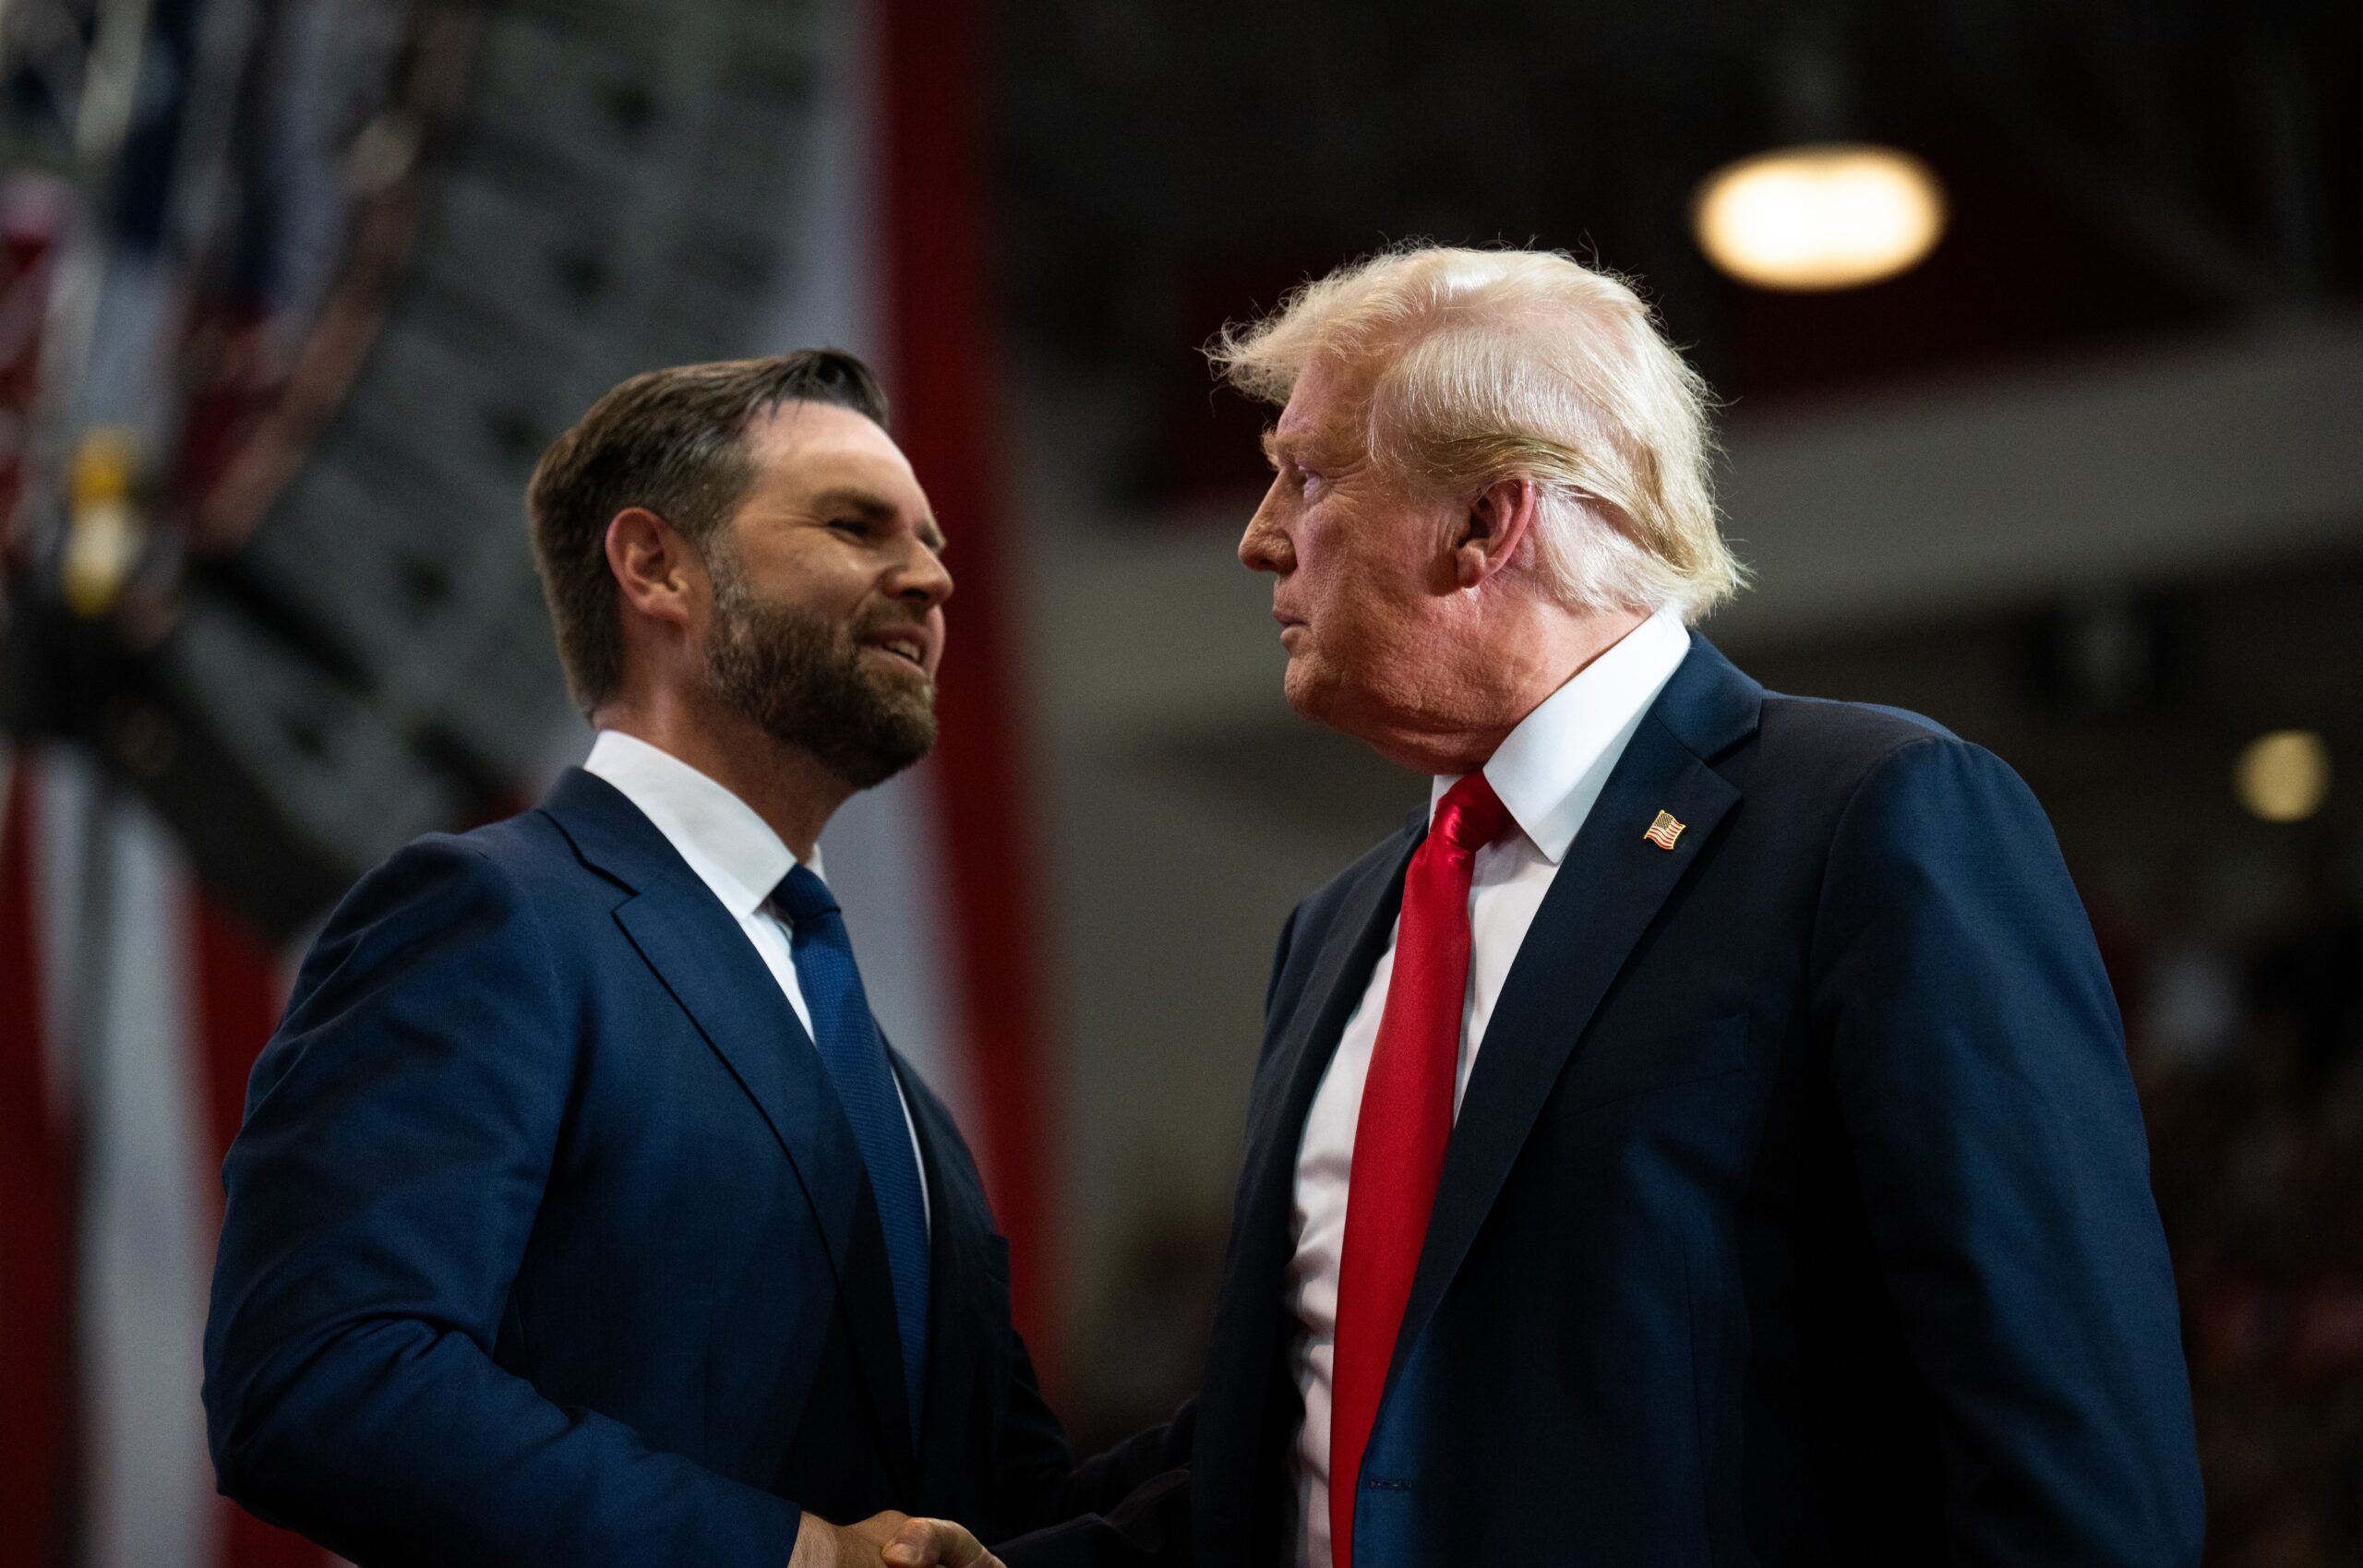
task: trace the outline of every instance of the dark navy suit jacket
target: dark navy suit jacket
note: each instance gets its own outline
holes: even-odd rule
[[[855,1140],[808,1035],[737,922],[642,815],[606,782],[572,771],[542,809],[472,833],[416,843],[354,888],[306,962],[286,1018],[255,1068],[244,1126],[223,1169],[228,1199],[204,1351],[210,1442],[223,1491],[362,1564],[783,1568],[803,1508],[844,1523],[889,1507],[960,1518],[990,1538],[1087,1506],[1011,1320],[1006,1253],[969,1155],[944,1107],[896,1057],[925,1162],[932,1219],[932,1289],[924,1428],[913,1442],[882,1233]]]
[[[1354,1568],[1542,1562],[1642,1568],[1723,1564],[2182,1565],[2198,1562],[2203,1514],[2176,1301],[2114,998],[2046,820],[2018,777],[1991,755],[1911,714],[1768,694],[1696,637],[1563,861],[1509,974],[1465,1094],[1358,1491]],[[1301,1419],[1287,1291],[1294,1164],[1313,1093],[1388,937],[1424,811],[1297,908],[1278,945],[1223,1287],[1201,1395],[1170,1430],[1142,1439],[1190,1468],[1186,1494],[1127,1521],[1089,1520],[1007,1548],[1012,1567],[1157,1554],[1228,1566],[1285,1562],[1292,1534],[1291,1445]],[[1643,839],[1661,809],[1685,824],[1671,852]]]

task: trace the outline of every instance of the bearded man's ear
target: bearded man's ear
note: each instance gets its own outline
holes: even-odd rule
[[[643,616],[685,628],[690,624],[691,602],[704,581],[703,569],[685,541],[657,514],[644,508],[631,507],[619,510],[610,521],[603,543],[607,562],[624,604]]]

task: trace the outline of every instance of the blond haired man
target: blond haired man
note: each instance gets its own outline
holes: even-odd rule
[[[1246,567],[1271,575],[1290,705],[1429,780],[1427,806],[1296,909],[1278,940],[1220,1307],[1202,1394],[1168,1439],[1189,1466],[1187,1526],[1201,1563],[1400,1568],[1441,1564],[2195,1563],[2202,1513],[2175,1299],[2117,1013],[2090,930],[2041,808],[2003,762],[1914,714],[1768,693],[1685,625],[1740,585],[1710,502],[1704,390],[1625,284],[1554,254],[1422,249],[1390,253],[1313,283],[1214,351],[1232,384],[1281,408],[1265,442],[1275,475],[1238,548]],[[1003,1549],[1009,1562],[1121,1559],[1134,1536],[1100,1524]]]

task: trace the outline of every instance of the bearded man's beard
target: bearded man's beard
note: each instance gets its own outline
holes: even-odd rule
[[[880,604],[853,627],[757,597],[736,563],[714,550],[709,565],[715,592],[715,616],[707,652],[708,676],[723,700],[774,738],[807,751],[831,772],[858,790],[872,787],[923,759],[937,736],[933,680],[915,666],[907,673],[888,670],[863,657],[862,637],[881,628],[912,623],[907,610],[893,603]]]

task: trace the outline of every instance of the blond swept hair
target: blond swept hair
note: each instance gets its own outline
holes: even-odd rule
[[[1318,361],[1365,373],[1363,422],[1370,458],[1409,481],[1440,491],[1473,495],[1501,479],[1529,478],[1539,488],[1539,565],[1562,601],[1577,606],[1678,610],[1686,621],[1698,617],[1743,587],[1746,573],[1720,536],[1710,483],[1709,394],[1703,381],[1658,331],[1646,306],[1625,280],[1584,267],[1564,253],[1416,246],[1392,248],[1297,288],[1270,317],[1225,329],[1206,351],[1218,373],[1247,396],[1284,405],[1301,375]]]

